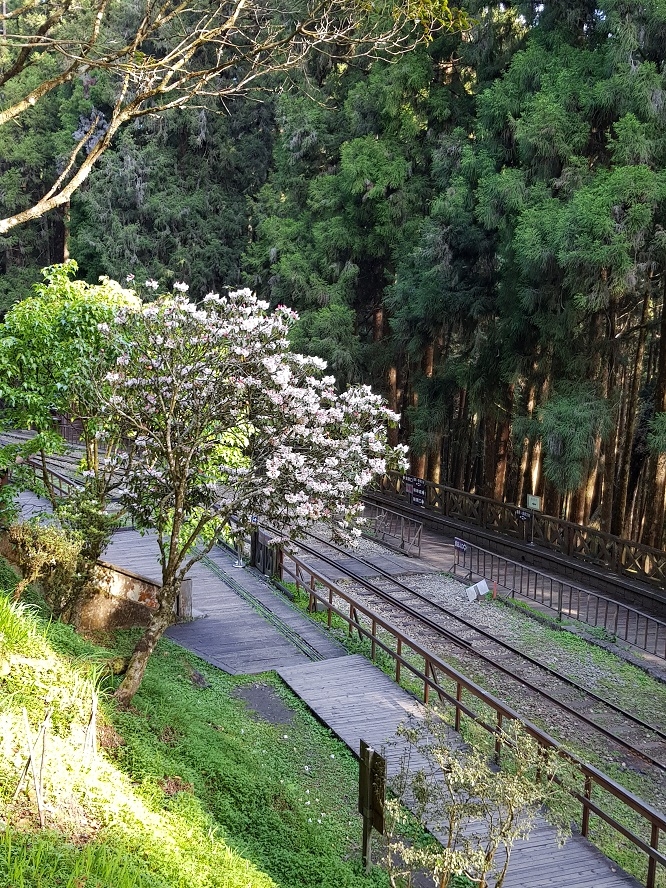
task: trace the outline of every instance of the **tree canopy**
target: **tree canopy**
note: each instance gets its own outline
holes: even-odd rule
[[[0,308],[23,296],[42,265],[52,265],[70,251],[91,284],[104,274],[118,280],[187,281],[198,293],[246,284],[272,305],[289,304],[301,317],[289,334],[298,351],[325,358],[341,385],[372,384],[402,418],[391,439],[410,444],[412,473],[440,483],[523,505],[527,493],[539,494],[548,513],[654,544],[661,544],[666,493],[666,452],[659,442],[666,406],[666,220],[665,63],[666,17],[660,4],[613,0],[539,3],[465,0],[459,20],[465,26],[429,30],[424,12],[412,52],[391,55],[387,45],[355,40],[373,22],[389,33],[404,21],[366,17],[362,3],[351,10],[362,27],[337,42],[317,41],[288,73],[281,68],[257,103],[259,76],[234,94],[228,77],[253,76],[251,64],[219,75],[225,98],[202,94],[181,106],[129,119],[70,202],[0,238]],[[65,168],[65,149],[95,107],[109,117],[121,75],[99,69],[62,84],[25,112],[20,126],[0,128],[0,197],[6,218],[31,207]],[[6,96],[16,95],[56,58],[49,48],[6,85]],[[151,66],[168,47],[147,42],[138,60]],[[137,13],[116,7],[107,27],[128,27]],[[400,36],[411,41],[417,34],[409,24]]]
[[[159,3],[147,0],[129,6],[116,0],[69,0],[47,8],[38,0],[9,0],[0,11],[0,86],[3,90],[0,126],[34,126],[40,111],[61,87],[79,87],[87,100],[72,134],[74,145],[58,144],[61,153],[52,179],[33,203],[0,220],[0,235],[67,202],[89,175],[93,166],[110,145],[120,127],[133,120],[198,103],[203,107],[211,98],[217,102],[244,94],[269,75],[274,76],[299,68],[313,50],[331,57],[350,57],[357,53],[399,52],[419,40],[424,27],[456,19],[445,1],[412,0],[405,4],[387,0],[369,5],[355,0],[296,1],[287,9],[257,0],[203,1],[193,6],[176,0]]]

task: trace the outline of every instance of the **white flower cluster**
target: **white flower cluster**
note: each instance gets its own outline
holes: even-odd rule
[[[353,537],[353,518],[361,512],[360,493],[373,477],[404,461],[404,450],[387,445],[387,426],[398,419],[367,386],[358,386],[338,395],[333,377],[323,375],[326,365],[321,359],[291,353],[287,337],[297,315],[283,306],[269,314],[268,306],[246,289],[225,295],[209,293],[199,307],[182,295],[165,298],[118,317],[124,343],[113,370],[105,377],[110,391],[106,402],[135,450],[127,485],[126,503],[148,523],[158,519],[158,511],[180,509],[189,516],[207,511],[223,518],[233,514],[244,524],[254,516],[277,527],[280,533],[297,533],[320,520],[336,521],[342,533]],[[182,479],[186,479],[186,497],[175,498]]]

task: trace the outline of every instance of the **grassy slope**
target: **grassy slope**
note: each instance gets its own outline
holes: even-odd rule
[[[231,678],[167,642],[158,647],[132,712],[118,713],[102,693],[100,719],[107,747],[92,764],[83,761],[83,747],[95,680],[99,683],[99,661],[110,653],[82,640],[64,625],[45,623],[34,611],[12,605],[5,593],[0,596],[0,825],[0,888],[83,888],[172,888],[268,888],[272,886],[384,886],[388,882],[381,870],[363,878],[359,865],[360,821],[355,811],[357,770],[353,757],[269,676],[293,714],[292,724],[275,726],[249,715],[244,703],[233,696],[235,688],[250,680]],[[48,830],[38,831],[35,800],[31,787],[12,801],[26,749],[21,707],[26,707],[34,736],[48,704],[54,708],[43,771]],[[205,675],[209,687],[201,688],[192,681],[193,669]],[[119,639],[120,651],[132,643],[126,634]],[[8,588],[8,576],[0,569],[0,585]]]

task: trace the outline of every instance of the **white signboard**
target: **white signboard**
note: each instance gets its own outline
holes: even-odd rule
[[[527,494],[527,508],[534,510],[541,510],[541,497],[533,495]]]
[[[479,583],[469,587],[466,590],[467,597],[470,602],[474,601],[488,593],[489,589],[486,580],[482,579]]]

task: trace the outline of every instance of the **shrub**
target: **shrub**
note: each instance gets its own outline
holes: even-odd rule
[[[45,525],[32,521],[12,525],[7,534],[12,547],[13,559],[21,571],[22,578],[15,588],[14,596],[18,601],[28,585],[39,580],[47,603],[55,613],[61,613],[71,605],[72,587],[82,543],[80,538],[74,536],[53,525]]]

